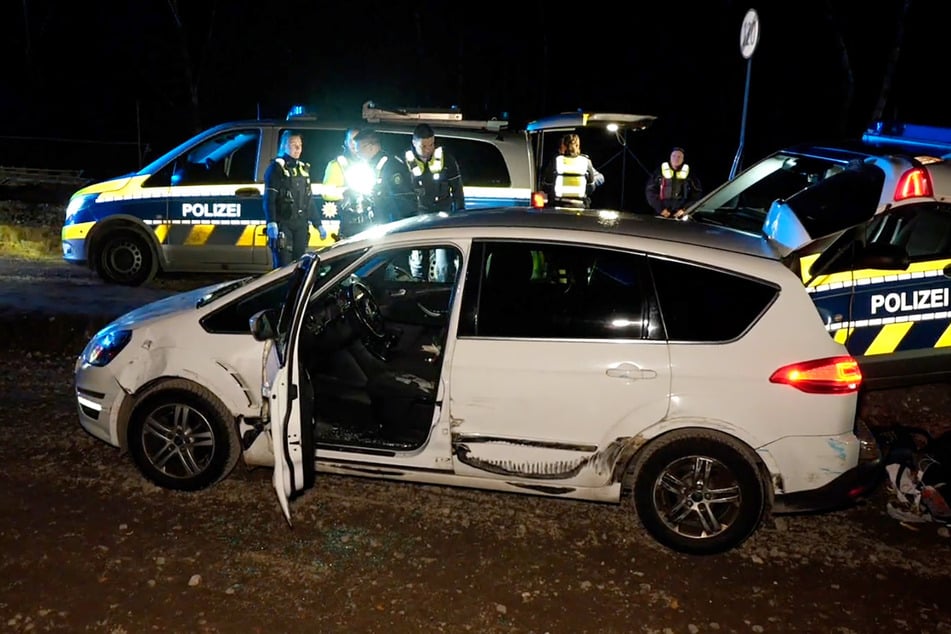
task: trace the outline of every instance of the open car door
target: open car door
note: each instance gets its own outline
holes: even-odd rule
[[[274,468],[272,482],[285,516],[290,524],[289,499],[314,485],[315,447],[312,416],[309,410],[312,403],[310,382],[298,359],[298,343],[303,314],[317,278],[319,257],[309,252],[301,257],[292,276],[287,295],[269,343],[265,348],[262,394],[269,404],[270,431],[274,450]]]

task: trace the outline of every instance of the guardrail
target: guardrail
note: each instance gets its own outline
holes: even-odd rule
[[[78,187],[88,183],[89,179],[82,177],[82,170],[52,169],[13,167],[0,166],[0,186],[60,185],[69,185]]]

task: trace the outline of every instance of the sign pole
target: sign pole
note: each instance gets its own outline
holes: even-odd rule
[[[746,14],[741,25],[740,42],[741,55],[747,60],[747,64],[742,114],[738,148],[730,172],[729,181],[735,177],[741,166],[741,160],[744,148],[749,96],[752,57],[759,40],[760,28],[758,14],[754,9],[750,9]]]

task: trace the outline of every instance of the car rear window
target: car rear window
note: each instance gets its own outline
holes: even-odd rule
[[[693,264],[651,257],[650,267],[654,280],[662,317],[668,340],[691,342],[722,342],[736,339],[752,325],[773,301],[778,293],[778,288],[765,282]]]

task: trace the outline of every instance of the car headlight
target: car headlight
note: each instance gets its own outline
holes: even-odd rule
[[[104,367],[121,352],[131,339],[133,331],[125,329],[115,329],[107,327],[96,334],[89,342],[84,349],[81,357],[83,362],[93,366]]]
[[[71,197],[68,203],[65,214],[65,218],[67,221],[80,210],[85,207],[87,203],[95,199],[99,194],[82,194],[80,195],[75,195]]]

